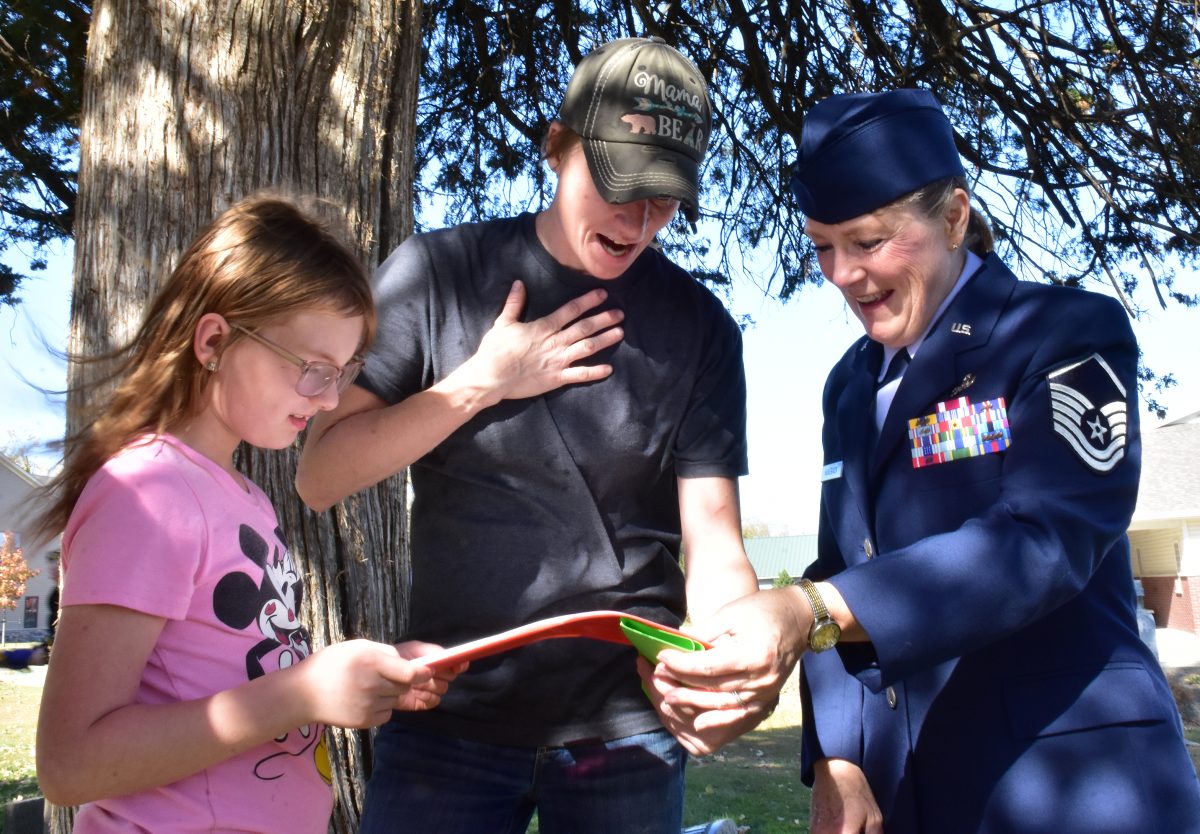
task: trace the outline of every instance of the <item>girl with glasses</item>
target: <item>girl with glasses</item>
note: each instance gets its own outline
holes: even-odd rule
[[[376,328],[370,288],[360,263],[328,230],[284,200],[262,196],[239,203],[216,218],[186,251],[130,345],[108,357],[115,395],[90,398],[97,406],[82,430],[66,441],[63,470],[45,489],[46,507],[36,525],[43,536],[64,529],[62,612],[42,703],[37,742],[38,778],[47,799],[59,805],[83,804],[74,831],[326,831],[332,804],[329,764],[323,740],[324,725],[364,728],[382,724],[394,710],[425,710],[437,705],[453,673],[436,675],[412,659],[435,647],[413,642],[393,646],[356,639],[313,652],[300,619],[303,586],[268,496],[234,468],[233,453],[241,441],[269,450],[289,447],[316,412],[332,409],[356,373]]]

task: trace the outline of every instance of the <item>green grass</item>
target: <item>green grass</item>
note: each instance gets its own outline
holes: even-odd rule
[[[11,682],[13,675],[22,674],[18,672],[9,672],[4,679],[0,679],[0,806],[12,801],[40,795],[36,780],[34,758],[34,740],[36,731],[37,713],[41,695],[40,687],[15,684]],[[3,816],[0,812],[0,828],[3,824]]]
[[[808,791],[798,780],[800,737],[798,699],[786,692],[779,709],[758,729],[724,748],[716,755],[693,760],[688,764],[684,821],[689,825],[727,816],[754,834],[807,833]],[[0,806],[10,801],[39,795],[35,774],[34,743],[41,687],[14,683],[30,673],[6,671],[0,679]],[[3,817],[0,813],[0,831],[3,827]],[[530,831],[537,831],[536,820]]]
[[[732,819],[748,834],[794,834],[808,831],[809,790],[799,783],[800,722],[799,705],[792,684],[786,689],[779,708],[761,727],[711,756],[693,760],[688,764],[685,803],[685,824],[690,825],[724,817]],[[39,795],[34,767],[34,740],[41,688],[15,683],[19,675],[36,673],[5,672],[0,679],[0,806],[10,801]],[[1186,729],[1187,739],[1200,745],[1200,726]],[[1190,745],[1189,751],[1200,770],[1200,747]],[[537,832],[536,819],[529,832]],[[0,831],[3,827],[3,817],[0,813]]]
[[[752,834],[794,834],[808,831],[810,790],[800,783],[800,738],[798,704],[794,712],[783,707],[759,728],[727,746],[712,756],[692,760],[688,766],[685,793],[685,824],[690,825],[725,817],[733,820]]]
[[[794,678],[785,689],[778,709],[758,729],[727,745],[714,755],[690,760],[686,771],[684,818],[685,827],[722,818],[732,819],[745,834],[795,834],[808,831],[810,790],[799,781],[801,729],[798,692]],[[526,834],[538,834],[536,816]]]

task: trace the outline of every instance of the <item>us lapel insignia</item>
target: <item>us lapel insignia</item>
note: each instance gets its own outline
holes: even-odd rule
[[[936,404],[935,414],[908,420],[908,434],[911,444],[913,469],[1003,451],[1012,444],[1004,397],[973,404],[966,396]]]
[[[1098,353],[1048,373],[1053,428],[1087,466],[1097,472],[1108,473],[1124,458],[1127,419],[1126,390],[1110,367]]]
[[[964,323],[954,323],[951,327],[951,332],[960,335],[970,336],[972,332],[972,328],[970,324]]]

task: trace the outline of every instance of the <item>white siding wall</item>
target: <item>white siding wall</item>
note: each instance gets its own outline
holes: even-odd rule
[[[28,510],[21,505],[35,488],[31,481],[11,469],[7,461],[0,461],[0,531],[10,531],[16,534],[17,542],[22,548],[27,565],[40,572],[27,581],[25,595],[19,600],[16,610],[0,610],[0,620],[5,621],[7,632],[24,629],[26,598],[37,597],[37,629],[47,629],[49,625],[49,595],[54,585],[52,556],[60,545],[56,540],[34,552],[30,550],[24,534],[21,515]]]
[[[1188,518],[1183,524],[1183,533],[1180,544],[1181,558],[1180,575],[1187,576],[1200,576],[1200,518]]]
[[[1169,528],[1131,531],[1129,534],[1134,573],[1140,576],[1177,576],[1176,546],[1180,544],[1183,533],[1183,524]]]

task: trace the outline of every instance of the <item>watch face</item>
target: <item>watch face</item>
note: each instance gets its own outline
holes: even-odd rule
[[[814,622],[809,638],[810,649],[815,652],[825,651],[835,646],[841,636],[841,629],[832,619]]]

